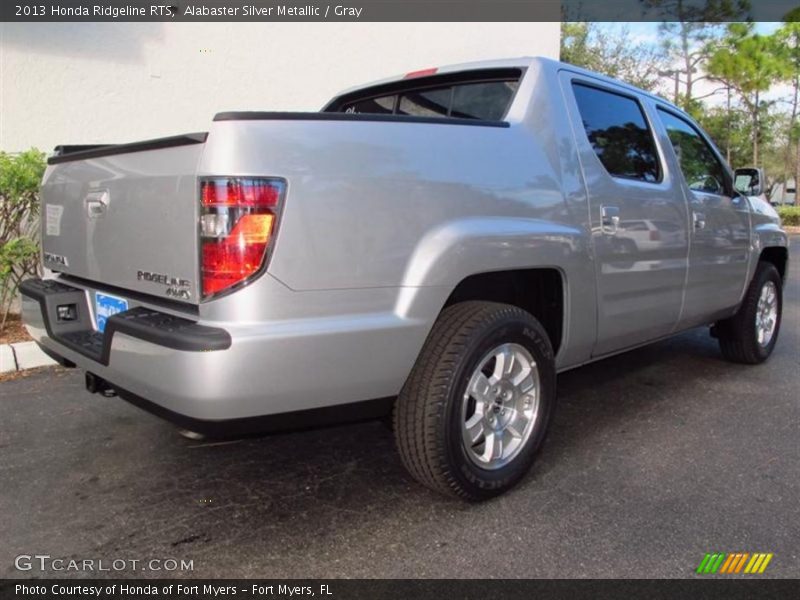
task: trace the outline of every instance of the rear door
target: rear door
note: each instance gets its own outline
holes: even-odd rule
[[[740,300],[746,284],[750,252],[750,220],[748,203],[745,197],[735,193],[731,175],[720,155],[698,127],[685,117],[667,107],[659,106],[657,110],[658,118],[662,126],[665,145],[669,145],[669,159],[682,174],[680,184],[688,200],[692,218],[689,270],[681,326],[686,327],[708,323],[723,312],[736,306]]]
[[[688,243],[687,239],[688,217],[686,202],[664,169],[649,117],[641,99],[625,88],[566,71],[560,77],[571,118],[588,193],[598,295],[598,332],[593,355],[598,356],[638,344],[670,333],[676,325],[680,314],[687,267]]]

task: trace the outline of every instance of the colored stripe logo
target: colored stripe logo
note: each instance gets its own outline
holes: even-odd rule
[[[773,553],[753,553],[739,552],[737,553],[706,553],[696,570],[696,574],[760,574],[764,572],[773,557]]]

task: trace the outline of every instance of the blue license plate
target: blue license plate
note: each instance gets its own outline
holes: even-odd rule
[[[95,293],[95,316],[98,330],[103,333],[108,319],[118,313],[128,310],[128,300],[104,294]]]

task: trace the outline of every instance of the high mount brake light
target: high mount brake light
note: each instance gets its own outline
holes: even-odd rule
[[[420,77],[430,76],[436,74],[439,68],[428,68],[411,72],[405,74],[404,79],[412,79]]]
[[[274,179],[238,178],[216,178],[201,181],[200,190],[201,211],[200,217],[201,268],[203,297],[209,297],[245,281],[260,271],[272,246],[280,207],[285,193],[285,182]]]

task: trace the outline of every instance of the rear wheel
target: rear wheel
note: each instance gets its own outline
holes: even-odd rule
[[[506,491],[525,475],[543,441],[555,400],[555,372],[552,347],[542,326],[528,313],[514,306],[484,302],[465,302],[446,308],[437,321],[396,403],[394,419],[396,441],[404,464],[415,478],[430,488],[472,500],[486,499]]]
[[[718,338],[723,356],[729,361],[746,364],[757,364],[766,360],[772,352],[777,341],[781,322],[782,306],[782,280],[774,264],[761,261],[758,266],[741,306],[734,316],[719,322],[715,326],[715,332]]]

